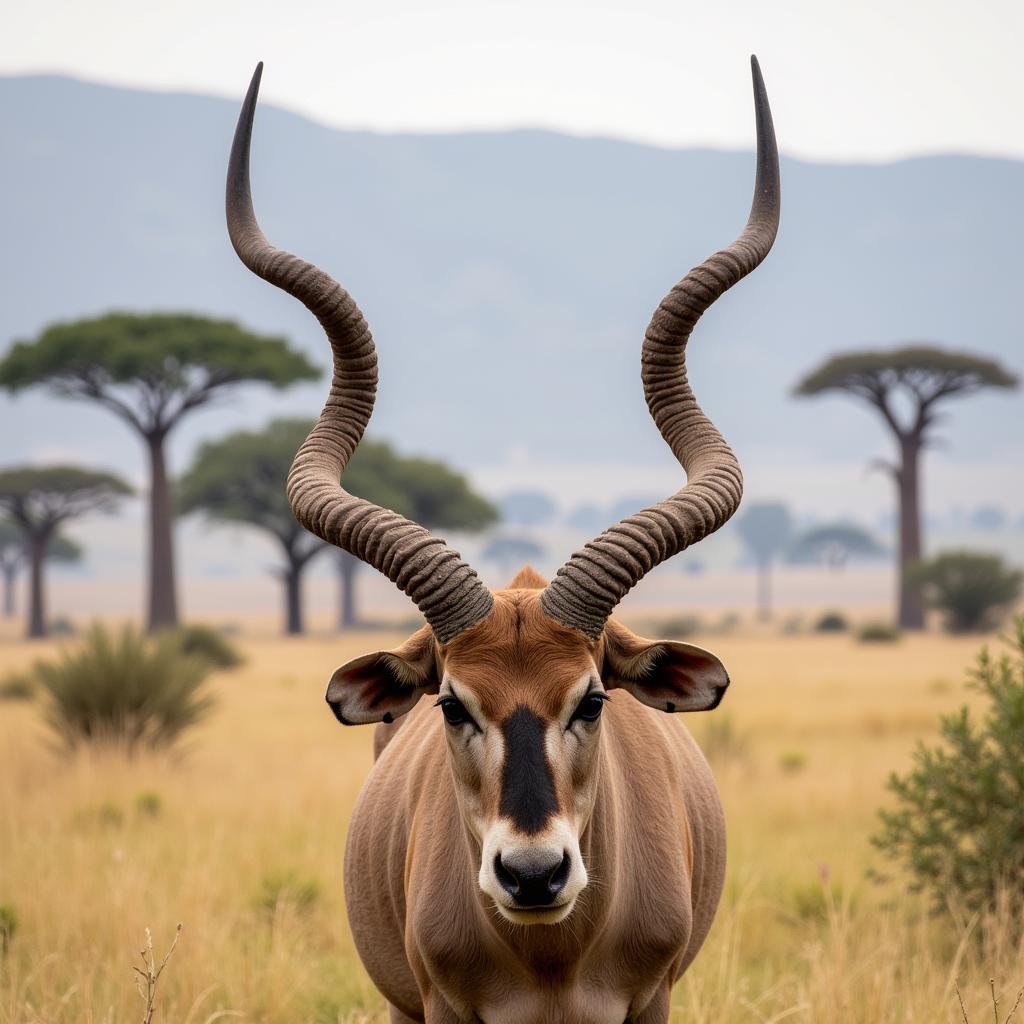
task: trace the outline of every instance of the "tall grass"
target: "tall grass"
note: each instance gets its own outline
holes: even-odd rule
[[[385,1006],[362,970],[346,924],[340,877],[345,831],[360,786],[372,762],[372,730],[340,728],[321,701],[325,674],[343,660],[402,638],[375,635],[290,642],[262,636],[241,641],[247,661],[235,674],[210,678],[220,711],[197,725],[189,759],[174,761],[164,752],[140,748],[132,761],[89,747],[57,760],[42,741],[39,707],[28,702],[0,706],[0,903],[14,906],[19,921],[0,969],[0,1024],[139,1024],[143,1010],[129,965],[145,927],[153,925],[155,949],[167,950],[179,920],[185,929],[157,993],[155,1024],[387,1024]],[[730,850],[726,891],[710,938],[674,994],[673,1024],[964,1024],[954,987],[959,985],[970,1024],[992,1022],[991,977],[1005,1018],[1024,979],[1024,949],[999,908],[985,918],[967,913],[937,916],[899,881],[879,887],[865,873],[886,866],[870,845],[889,770],[906,770],[916,740],[932,738],[937,715],[962,703],[961,688],[936,689],[935,678],[956,678],[974,659],[976,640],[907,636],[900,645],[857,645],[846,636],[749,636],[738,632],[715,643],[734,680],[723,706],[743,743],[743,757],[721,757],[714,767],[726,811]],[[3,649],[12,671],[31,663],[38,649],[18,642]],[[135,813],[139,793],[159,792],[159,814]],[[807,755],[806,769],[787,773],[779,760],[794,749]],[[96,812],[106,805],[123,810],[116,826]],[[695,732],[711,722],[716,713],[691,719]]]

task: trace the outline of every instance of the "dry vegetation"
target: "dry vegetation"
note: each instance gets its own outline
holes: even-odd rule
[[[158,965],[182,921],[181,939],[160,980],[153,1020],[167,1024],[211,1024],[220,1019],[279,1024],[383,1024],[382,1004],[361,969],[346,928],[339,877],[346,822],[371,758],[371,730],[339,728],[321,701],[325,679],[341,660],[399,638],[379,634],[288,640],[256,635],[241,638],[246,665],[215,678],[219,707],[176,758],[80,755],[65,761],[47,750],[36,705],[22,701],[0,701],[0,903],[13,906],[19,923],[0,965],[0,1024],[137,1024],[147,1012],[134,985],[132,963],[151,927]],[[674,1021],[702,1024],[961,1022],[993,1020],[989,978],[995,978],[1001,1024],[1024,981],[1024,948],[1011,941],[1009,924],[933,916],[894,879],[883,886],[866,878],[869,868],[889,870],[869,844],[889,770],[906,768],[914,741],[934,734],[937,715],[969,697],[962,684],[979,642],[973,638],[909,638],[896,645],[859,645],[850,636],[757,636],[740,632],[707,639],[731,669],[735,685],[719,712],[692,722],[712,752],[730,826],[730,873],[725,897],[709,943],[676,992]],[[41,650],[7,638],[0,647],[3,670],[25,667]]]

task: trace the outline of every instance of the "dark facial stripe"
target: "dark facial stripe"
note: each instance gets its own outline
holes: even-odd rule
[[[553,778],[547,759],[544,740],[545,728],[544,721],[525,706],[519,706],[502,724],[505,746],[505,753],[499,811],[502,816],[511,820],[519,831],[531,835],[540,832],[558,808]]]

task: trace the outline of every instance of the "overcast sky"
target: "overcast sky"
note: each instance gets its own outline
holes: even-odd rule
[[[955,151],[1024,157],[1024,3],[1018,0],[717,0],[359,0],[187,0],[141,3],[136,0],[35,0],[6,6],[0,38],[0,74],[59,72],[112,83],[240,96],[257,59],[266,61],[262,98],[331,125],[385,130],[447,130],[535,126],[664,144],[750,147],[753,135],[746,56],[755,51],[761,60],[784,151],[807,158],[885,160],[913,154]]]

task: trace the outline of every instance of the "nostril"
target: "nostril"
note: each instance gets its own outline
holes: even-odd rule
[[[494,871],[499,883],[508,894],[514,897],[519,893],[520,887],[519,881],[516,875],[503,865],[500,852],[494,859]]]
[[[571,870],[571,859],[568,851],[564,851],[562,860],[552,873],[548,880],[548,888],[552,896],[557,895],[566,886]]]

